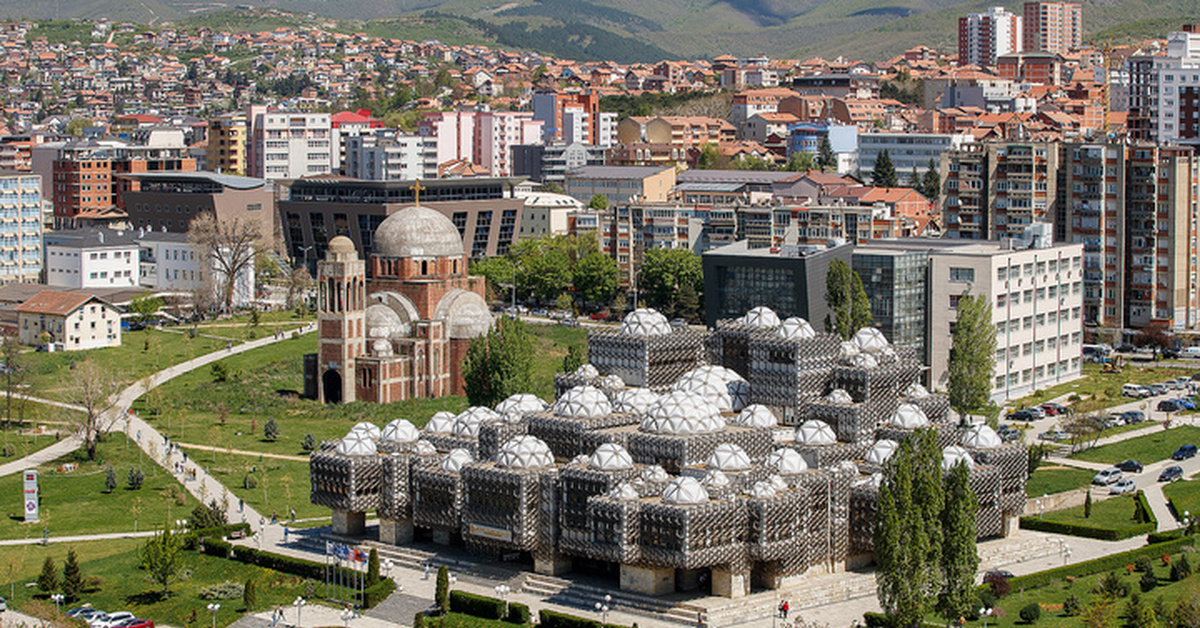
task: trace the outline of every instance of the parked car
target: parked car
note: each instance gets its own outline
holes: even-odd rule
[[[986,572],[984,579],[984,583],[990,583],[989,580],[994,580],[998,579],[1009,580],[1015,577],[1011,571],[1000,569],[993,569]]]
[[[1173,460],[1179,461],[1192,458],[1197,455],[1197,446],[1193,444],[1187,444],[1179,447],[1172,455]]]
[[[1092,481],[1093,484],[1105,486],[1112,484],[1119,481],[1123,478],[1121,470],[1115,467],[1111,467],[1101,471],[1095,475]]]
[[[1143,422],[1147,419],[1143,412],[1136,410],[1129,410],[1122,413],[1125,419],[1126,424],[1135,424]]]
[[[107,615],[106,619],[97,624],[93,624],[101,628],[114,628],[119,624],[129,619],[135,618],[134,614],[128,611],[119,611]]]
[[[150,620],[139,618],[135,618],[124,621],[112,628],[154,628],[154,623]]]
[[[1196,404],[1194,400],[1188,397],[1182,397],[1175,399],[1176,403],[1181,406],[1185,410],[1192,410],[1196,409]]]
[[[1001,438],[1002,442],[1015,442],[1020,440],[1021,436],[1021,431],[1009,425],[1003,425],[997,431],[997,435]]]
[[[1178,466],[1170,466],[1163,470],[1158,477],[1158,482],[1173,482],[1182,479],[1183,473],[1182,468]]]
[[[573,318],[565,318],[559,321],[560,326],[561,325],[575,327],[579,327],[580,325],[579,321]]]
[[[1101,429],[1109,429],[1125,425],[1125,420],[1123,415],[1117,414],[1106,417],[1102,420]]]
[[[1110,488],[1110,494],[1117,495],[1136,492],[1137,488],[1133,479],[1129,478],[1124,478],[1114,483]]]
[[[1162,412],[1178,412],[1184,409],[1176,400],[1168,399],[1159,402],[1156,407],[1157,411]]]
[[[1048,416],[1044,409],[1039,406],[1034,406],[1026,408],[1026,409],[1035,415],[1037,419],[1041,419]]]
[[[1036,414],[1027,409],[1022,409],[1008,414],[1007,419],[1011,421],[1033,421],[1039,418]]]
[[[1066,407],[1056,403],[1044,403],[1039,406],[1047,416],[1056,416],[1068,413],[1069,409]]]
[[[1178,359],[1181,354],[1181,349],[1173,348],[1167,348],[1161,350],[1161,356],[1165,359]]]
[[[1126,383],[1122,387],[1121,395],[1136,398],[1144,398],[1154,395],[1153,391],[1149,388],[1145,386],[1130,383]]]
[[[1163,383],[1156,383],[1146,386],[1151,390],[1154,395],[1159,395],[1166,394],[1170,389],[1168,385]]]
[[[1069,440],[1069,436],[1067,433],[1060,430],[1050,430],[1039,434],[1038,438],[1042,440],[1059,441]]]
[[[1130,459],[1116,464],[1115,467],[1126,473],[1139,473],[1143,471],[1144,465],[1136,460]]]
[[[109,616],[107,612],[102,611],[92,615],[84,620],[92,627],[97,628],[104,622],[107,621]]]
[[[1131,344],[1125,343],[1117,346],[1115,351],[1122,353],[1128,353],[1133,352],[1136,348]]]

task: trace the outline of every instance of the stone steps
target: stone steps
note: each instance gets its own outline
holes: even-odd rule
[[[595,613],[595,603],[607,604],[611,609],[674,622],[695,625],[698,612],[705,612],[702,608],[644,595],[589,585],[566,579],[531,573],[523,573],[522,590],[542,596],[553,603],[577,608]]]

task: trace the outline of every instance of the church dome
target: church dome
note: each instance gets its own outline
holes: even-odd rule
[[[388,339],[407,335],[408,327],[393,309],[381,303],[376,303],[367,307],[365,311],[365,317],[366,337],[371,338]]]
[[[328,248],[328,252],[334,255],[349,255],[357,253],[354,243],[347,236],[337,236],[329,241]]]
[[[464,253],[462,237],[451,220],[436,210],[417,205],[405,208],[393,214],[380,223],[374,234],[374,245],[376,254],[386,257],[404,258],[419,257],[461,257]]]

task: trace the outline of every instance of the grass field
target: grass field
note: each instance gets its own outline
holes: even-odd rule
[[[1163,488],[1163,493],[1170,502],[1174,504],[1177,516],[1182,519],[1186,513],[1200,516],[1200,480],[1193,479],[1166,484]]]
[[[1076,489],[1089,485],[1095,473],[1091,471],[1068,467],[1039,467],[1027,481],[1026,488],[1027,496],[1034,498]]]
[[[205,468],[219,481],[234,494],[231,501],[241,498],[265,517],[270,517],[274,511],[281,518],[286,517],[289,507],[295,509],[298,518],[330,517],[330,509],[313,505],[309,501],[310,486],[308,460],[289,460],[206,451],[191,450],[188,457]],[[254,488],[244,488],[247,475],[253,478]]]
[[[1072,524],[1082,524],[1104,528],[1121,528],[1134,524],[1135,500],[1133,495],[1121,495],[1101,500],[1095,498],[1108,493],[1108,488],[1098,488],[1093,491],[1093,502],[1090,517],[1084,517],[1084,509],[1083,505],[1064,509],[1046,512],[1042,515],[1042,519]]]
[[[1117,463],[1127,459],[1134,459],[1146,464],[1166,459],[1181,445],[1191,443],[1200,443],[1200,428],[1192,426],[1179,426],[1168,430],[1160,430],[1123,441],[1093,448],[1073,454],[1071,458],[1095,462]]]
[[[1070,403],[1076,413],[1096,412],[1133,400],[1121,395],[1121,385],[1128,383],[1144,385],[1161,382],[1181,376],[1189,376],[1196,370],[1187,368],[1174,368],[1166,366],[1140,366],[1128,365],[1118,374],[1106,374],[1102,372],[1100,366],[1095,364],[1084,364],[1083,369],[1084,377],[1074,381],[1044,389],[1010,404],[1013,408],[1034,406],[1064,395],[1075,395],[1088,398]]]

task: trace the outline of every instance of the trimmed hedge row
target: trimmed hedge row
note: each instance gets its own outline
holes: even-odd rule
[[[1061,581],[1069,577],[1081,577],[1123,567],[1135,563],[1138,558],[1158,559],[1165,553],[1169,554],[1178,552],[1182,547],[1194,545],[1195,539],[1189,537],[1145,546],[1132,550],[1062,567],[1055,568],[1032,574],[1012,578],[1008,581],[1012,589],[1030,589]]]
[[[1176,529],[1163,532],[1156,532],[1150,533],[1147,537],[1148,544],[1155,544],[1175,540],[1183,537],[1183,529]]]
[[[612,624],[603,624],[598,621],[550,611],[544,609],[539,611],[539,616],[540,620],[539,624],[540,628],[626,628],[628,627]]]
[[[498,599],[457,590],[451,590],[449,599],[451,611],[487,619],[499,620],[504,618],[505,611],[504,602]]]
[[[392,578],[383,578],[376,584],[365,589],[362,596],[362,604],[363,608],[371,608],[384,600],[394,592],[396,588],[396,584]]]
[[[530,610],[528,606],[520,603],[509,602],[509,611],[505,621],[521,625],[526,625],[529,623],[531,616]]]
[[[1140,503],[1142,511],[1149,520],[1144,523],[1138,523],[1118,528],[1107,528],[1082,524],[1074,524],[1034,517],[1020,517],[1020,528],[1104,540],[1121,540],[1153,532],[1157,529],[1157,521],[1143,491],[1138,490],[1133,498]]]
[[[892,620],[886,615],[882,613],[870,612],[866,612],[863,616],[865,625],[869,628],[894,628]],[[918,625],[922,628],[944,628],[944,626],[927,622],[922,622]]]
[[[252,535],[252,531],[249,523],[236,523],[213,527],[193,530],[186,533],[184,540],[184,546],[188,549],[197,549],[201,539],[210,538],[224,538],[229,536],[236,532],[240,531],[244,537],[248,537]]]

